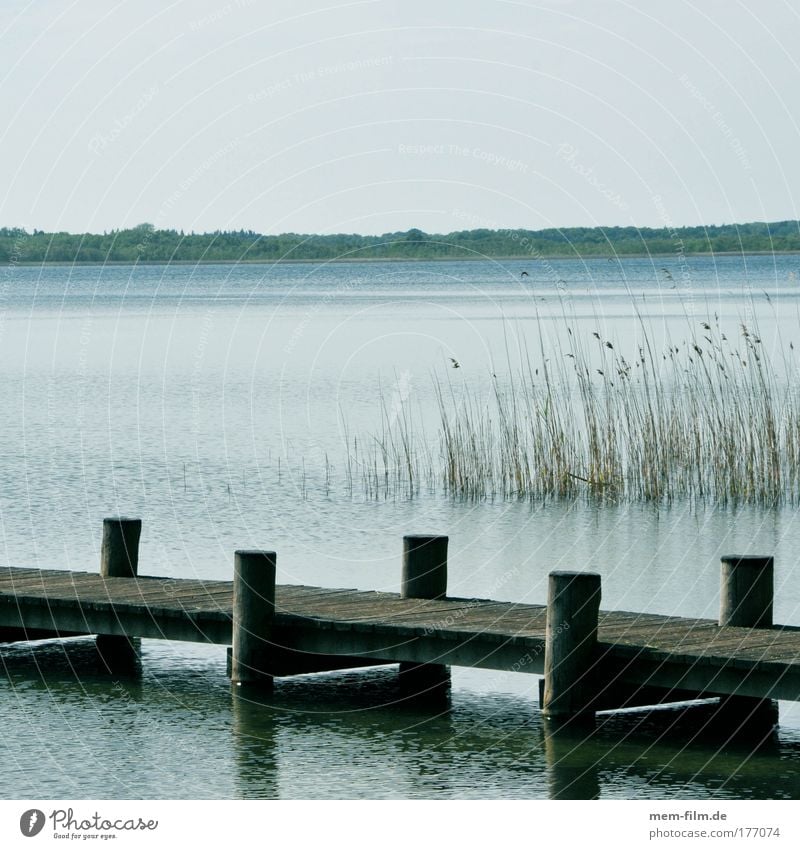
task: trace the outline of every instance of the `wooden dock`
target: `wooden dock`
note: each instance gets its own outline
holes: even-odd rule
[[[548,606],[446,596],[446,537],[407,537],[401,594],[275,584],[275,555],[270,552],[236,552],[233,582],[138,576],[138,533],[115,547],[131,529],[118,520],[106,520],[102,574],[18,568],[0,568],[0,641],[95,634],[107,648],[124,648],[134,637],[201,642],[233,646],[231,670],[235,683],[258,684],[279,676],[358,666],[401,663],[401,671],[439,676],[451,665],[545,675],[543,706],[547,714],[557,717],[621,707],[710,696],[737,696],[744,710],[766,699],[800,700],[800,629],[772,626],[772,558],[724,558],[722,622],[599,609],[600,579],[591,573],[551,573]],[[744,628],[740,620],[755,622]]]

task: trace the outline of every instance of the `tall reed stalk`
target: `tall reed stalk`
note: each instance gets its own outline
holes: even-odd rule
[[[682,497],[723,504],[738,503],[770,505],[800,501],[800,396],[793,356],[784,351],[780,371],[770,360],[755,325],[742,323],[735,334],[725,335],[716,318],[695,322],[686,339],[677,343],[668,337],[662,350],[654,343],[652,331],[641,322],[641,337],[628,352],[598,330],[575,335],[567,313],[561,341],[547,342],[540,324],[537,358],[524,349],[516,365],[506,351],[508,366],[500,378],[494,370],[488,387],[471,389],[450,377],[434,376],[438,434],[431,441],[406,404],[390,414],[382,398],[382,427],[360,456],[350,451],[347,466],[348,485],[352,493],[355,457],[368,497],[415,495],[423,485],[461,499],[520,498],[535,500],[582,496],[667,503]]]
[[[628,500],[669,501],[682,496],[722,502],[773,504],[800,497],[800,404],[793,380],[798,375],[785,365],[779,380],[756,331],[742,323],[738,340],[730,340],[715,323],[700,322],[701,332],[680,344],[669,343],[659,355],[647,333],[630,359],[618,351],[617,343],[594,331],[590,340],[576,340],[569,328],[569,347],[556,347],[535,369],[529,364],[507,378],[502,388],[496,379],[490,398],[481,402],[473,391],[446,391],[437,383],[443,487],[454,496],[477,498],[495,494],[528,498],[573,497],[580,492]]]

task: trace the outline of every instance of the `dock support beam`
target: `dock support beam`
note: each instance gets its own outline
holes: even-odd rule
[[[447,567],[448,537],[440,535],[406,535],[403,539],[403,553],[401,587],[401,598],[434,600],[447,598]],[[422,664],[401,662],[399,669],[401,688],[413,695],[430,695],[439,694],[447,690],[450,684],[450,668],[441,664]]]
[[[721,559],[721,580],[719,626],[771,629],[773,625],[774,577],[774,557],[768,556],[725,555]],[[776,724],[778,719],[778,701],[744,696],[730,695],[720,698],[720,714],[726,720],[743,726],[755,723],[767,730]]]
[[[542,710],[545,717],[552,719],[567,719],[581,717],[593,717],[592,703],[595,689],[599,606],[601,595],[601,577],[598,573],[555,571],[550,573],[549,580],[545,645],[545,680]]]
[[[111,517],[103,519],[100,572],[104,578],[136,578],[138,573],[139,544],[142,526],[141,518]],[[97,649],[103,661],[110,671],[126,670],[135,665],[138,659],[138,641],[125,636],[99,635],[95,638]]]
[[[276,553],[271,551],[240,551],[235,551],[233,601],[233,616],[231,676],[233,684],[258,684],[271,686],[273,678],[269,671],[269,649],[274,617],[276,570]]]

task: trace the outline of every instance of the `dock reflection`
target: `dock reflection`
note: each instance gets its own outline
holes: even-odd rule
[[[9,765],[0,784],[0,797],[56,796],[58,790],[79,798],[245,798],[416,798],[420,799],[509,798],[531,799],[658,798],[800,798],[800,732],[796,729],[725,728],[713,704],[600,716],[591,727],[544,725],[534,701],[509,694],[479,693],[458,687],[437,702],[408,698],[393,666],[276,680],[272,695],[230,688],[219,651],[176,657],[160,646],[149,655],[141,674],[111,676],[98,660],[91,640],[0,648],[0,661],[7,684],[0,693],[0,721],[19,732],[4,736],[4,761]]]

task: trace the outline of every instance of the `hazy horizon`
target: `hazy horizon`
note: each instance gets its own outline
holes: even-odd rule
[[[11,1],[0,37],[0,86],[8,117],[0,137],[0,155],[7,167],[0,192],[0,221],[27,229],[94,233],[151,222],[160,229],[251,230],[261,233],[359,233],[374,235],[411,229],[443,234],[454,230],[607,226],[667,227],[800,219],[791,187],[800,182],[800,128],[791,108],[800,75],[793,48],[800,30],[799,12],[783,1],[754,10],[745,3],[631,3],[608,0],[470,3],[379,0],[296,5],[285,0],[264,5],[247,0],[103,4],[96,0],[46,0],[36,4]]]

